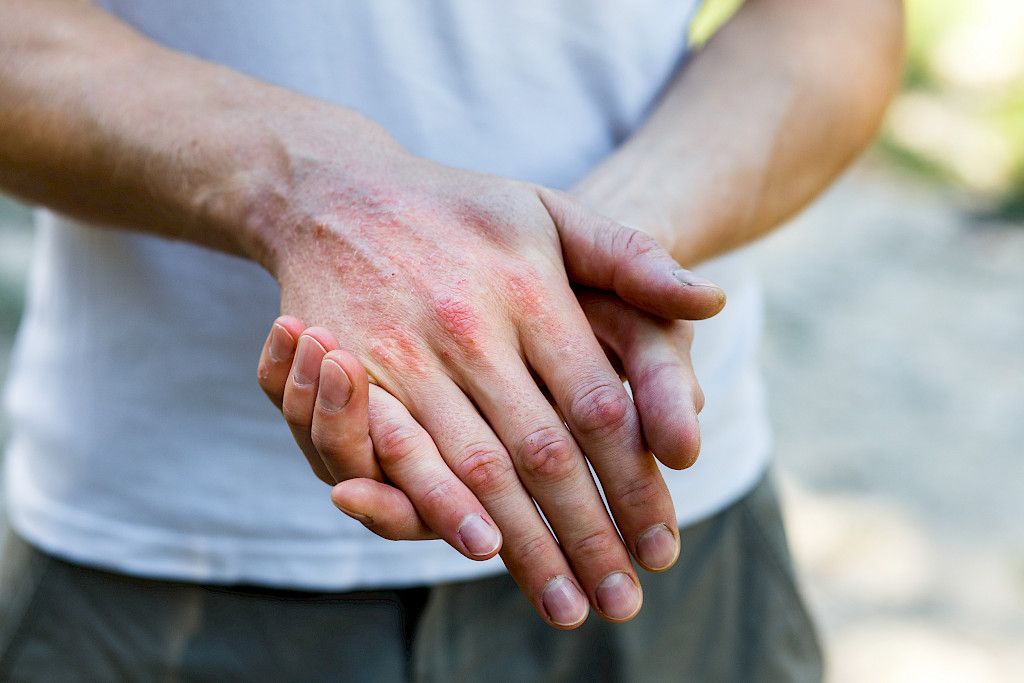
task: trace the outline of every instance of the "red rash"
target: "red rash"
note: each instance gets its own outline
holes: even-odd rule
[[[456,218],[463,224],[472,228],[473,232],[496,244],[508,247],[512,247],[512,240],[510,240],[510,227],[493,213],[478,206],[470,204],[466,204],[455,208],[453,212]]]
[[[539,277],[534,273],[513,273],[508,279],[505,286],[511,305],[528,317],[535,317],[544,311],[544,302]]]
[[[433,302],[433,311],[437,320],[443,329],[457,341],[463,343],[474,338],[479,334],[481,322],[475,310],[458,294],[451,294],[436,298]]]
[[[415,376],[423,377],[428,374],[425,362],[425,355],[420,347],[408,334],[401,331],[392,329],[390,335],[382,337],[379,341],[372,343],[369,350],[370,355],[381,367],[393,372],[397,371]]]

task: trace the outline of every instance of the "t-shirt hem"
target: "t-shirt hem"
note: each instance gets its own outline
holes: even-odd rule
[[[250,585],[284,589],[334,592],[380,588],[397,588],[474,580],[506,572],[499,558],[477,563],[461,557],[441,541],[388,542],[407,545],[407,550],[389,545],[387,552],[325,553],[323,545],[312,542],[251,540],[242,544],[234,539],[181,535],[172,543],[166,530],[151,536],[166,539],[158,543],[144,541],[146,530],[137,528],[131,539],[109,532],[113,525],[87,523],[61,512],[8,504],[8,520],[14,532],[41,551],[63,560],[103,570],[152,579],[216,585]],[[746,475],[733,479],[730,489],[699,507],[681,506],[677,519],[681,527],[697,524],[728,508],[754,488],[768,469],[767,453],[761,457],[749,459]],[[69,542],[71,538],[88,539],[86,544]],[[421,547],[427,543],[436,544],[432,549]]]

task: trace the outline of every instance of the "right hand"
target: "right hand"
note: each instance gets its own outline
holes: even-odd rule
[[[462,539],[468,519],[482,520],[480,505],[445,465],[431,439],[398,401],[377,386],[367,384],[364,368],[349,354],[339,349],[333,335],[321,328],[306,328],[301,321],[287,315],[275,320],[261,353],[258,376],[262,388],[279,409],[293,416],[305,414],[302,442],[307,457],[316,468],[341,470],[374,472],[374,477],[343,479],[332,491],[332,501],[342,511],[378,535],[391,540],[426,540],[440,537],[418,514],[416,506],[425,507],[421,498],[440,482],[453,493],[448,502],[449,517],[460,522],[457,539],[447,538],[451,545],[473,559],[486,559],[494,554],[469,555]],[[688,358],[693,326],[683,321],[664,321],[645,314],[611,296],[589,291],[579,293],[580,302],[599,340],[607,347],[610,356],[632,379],[634,396],[640,408],[646,440],[662,460],[675,469],[690,466],[699,452],[700,433],[696,417],[704,403]],[[673,565],[679,550],[674,531],[667,528],[643,535],[635,554],[644,557],[647,570],[660,571]],[[295,384],[293,364],[297,345],[326,350],[308,385]],[[381,482],[375,467],[375,451],[383,454],[391,484]],[[387,435],[397,431],[410,435],[397,452],[388,452],[394,445]],[[395,489],[395,476],[406,485]],[[455,527],[445,523],[439,530]]]
[[[436,445],[441,459],[464,486],[438,478],[416,497],[418,515],[469,556],[486,557],[503,541],[503,560],[540,613],[553,625],[573,628],[586,618],[586,597],[607,620],[631,619],[640,607],[640,588],[626,548],[638,549],[645,533],[660,527],[675,529],[675,514],[666,486],[645,446],[636,410],[590,328],[568,282],[606,289],[650,312],[670,318],[701,318],[716,313],[723,303],[722,290],[688,276],[651,238],[594,214],[561,193],[518,182],[446,168],[404,155],[392,159],[383,151],[382,172],[356,190],[340,192],[333,188],[351,186],[351,170],[322,166],[297,174],[309,181],[290,194],[283,220],[291,227],[273,259],[272,271],[281,285],[282,311],[340,336],[377,385],[400,402]],[[310,387],[326,347],[308,343],[297,350],[297,383]],[[474,497],[482,504],[472,540],[459,533],[467,519],[452,517],[452,501]],[[355,476],[380,477],[375,464],[365,460],[363,472],[316,467],[317,474],[330,483]],[[389,445],[381,454],[412,448],[421,435],[396,429],[382,436]],[[606,511],[587,466],[588,459],[600,479],[625,545]],[[308,432],[307,416],[289,414],[285,414],[301,445]],[[413,470],[397,474],[382,463],[400,487],[415,479]],[[535,499],[558,538],[556,542],[534,505]],[[551,407],[539,382],[549,391],[558,409]]]

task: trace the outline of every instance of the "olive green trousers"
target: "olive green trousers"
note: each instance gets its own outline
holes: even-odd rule
[[[597,681],[819,681],[822,677],[822,657],[813,627],[797,589],[771,478],[765,478],[750,494],[717,515],[682,531],[683,554],[677,567],[660,575],[641,573],[646,602],[638,618],[625,625],[609,625],[593,614],[579,630],[561,633],[543,624],[508,576],[418,588],[330,594],[146,580],[79,566],[39,552],[8,531],[0,560],[0,681]]]

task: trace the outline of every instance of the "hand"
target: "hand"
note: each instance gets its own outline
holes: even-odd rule
[[[398,488],[370,479],[350,479],[335,486],[332,496],[336,506],[384,538],[414,540],[442,536],[459,551],[473,559],[486,559],[467,552],[462,536],[469,523],[479,524],[481,507],[444,464],[426,433],[393,397],[374,386],[367,387],[363,370],[351,356],[339,350],[332,335],[318,328],[303,329],[301,321],[286,316],[276,320],[261,355],[259,373],[261,385],[275,404],[292,415],[304,415],[305,430],[295,433],[314,469],[324,468],[323,460],[334,459],[334,471],[366,469],[376,447],[389,467],[387,474]],[[584,290],[578,295],[590,322],[615,363],[630,373],[645,432],[657,455],[670,466],[680,468],[691,465],[699,449],[699,429],[696,418],[703,401],[687,356],[693,331],[690,323],[665,321],[646,315],[610,296]],[[679,554],[674,524],[640,538],[636,555],[646,558],[646,568],[668,568]],[[326,351],[310,385],[296,386],[292,366],[296,342]],[[439,525],[426,523],[416,509],[424,509],[423,492],[440,485],[453,492],[447,503],[447,518]],[[388,454],[388,441],[379,437],[397,430],[410,435],[407,447]],[[372,419],[367,422],[367,402]]]
[[[402,159],[361,192],[334,193],[328,167],[314,178],[322,193],[295,192],[290,201],[303,208],[290,223],[296,227],[275,262],[284,312],[333,332],[344,332],[346,346],[378,385],[404,405],[437,446],[442,459],[483,505],[481,539],[500,528],[507,567],[542,615],[557,626],[574,627],[586,617],[586,595],[604,617],[615,622],[632,618],[641,606],[640,588],[626,548],[645,550],[640,540],[657,529],[675,529],[675,514],[668,491],[644,443],[635,408],[593,334],[568,284],[567,273],[579,283],[613,289],[622,297],[662,315],[699,317],[716,312],[723,305],[721,290],[692,279],[686,285],[677,264],[649,237],[594,215],[564,195],[525,184],[445,168],[419,160]],[[418,512],[432,526],[450,525],[442,535],[453,540],[459,535],[447,503],[453,493],[450,483],[433,487]],[[600,479],[626,545],[620,539],[588,470],[587,458]],[[394,430],[383,456],[413,445],[415,435]],[[316,367],[305,355],[327,351],[308,345],[298,350],[297,368]],[[550,406],[533,373],[545,384],[559,410]],[[301,417],[285,412],[287,420],[301,433]],[[536,500],[559,540],[555,540],[537,511]],[[312,378],[300,374],[298,384],[312,385]],[[331,481],[353,473],[338,470]]]
[[[637,610],[639,592],[627,552],[590,478],[585,452],[609,494],[609,503],[630,548],[647,529],[675,521],[670,501],[643,445],[637,413],[587,324],[568,282],[614,291],[625,300],[665,317],[706,317],[723,305],[721,290],[693,281],[650,238],[595,215],[564,195],[525,183],[446,168],[408,155],[381,127],[353,111],[305,97],[159,46],[87,3],[33,3],[0,24],[6,49],[0,64],[0,119],[14,128],[0,138],[0,183],[30,199],[88,221],[181,239],[256,261],[268,269],[280,285],[283,311],[338,334],[375,383],[399,400],[431,437],[445,463],[483,504],[485,527],[500,527],[510,570],[546,618],[568,625],[583,620],[586,595],[610,619],[626,619]],[[597,586],[610,577],[633,592],[614,602]],[[649,506],[633,507],[628,501],[638,491],[654,492]],[[71,71],[60,66],[84,53],[97,58]],[[568,595],[567,609],[556,610],[546,598]],[[542,507],[562,545],[557,543],[534,505]],[[440,506],[448,492],[435,488],[429,498]],[[549,405],[537,381],[548,388],[559,410]],[[111,69],[128,62],[147,65],[141,69]]]

